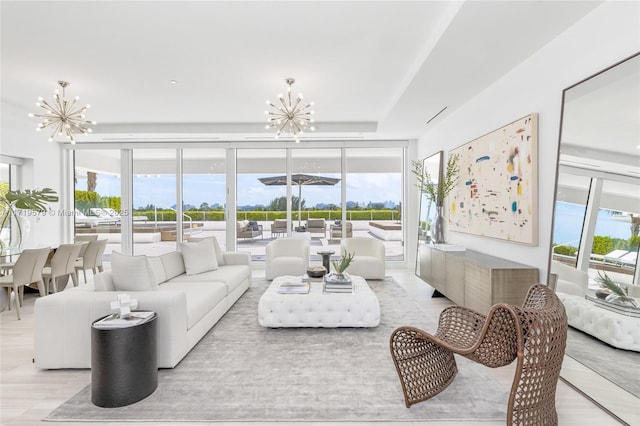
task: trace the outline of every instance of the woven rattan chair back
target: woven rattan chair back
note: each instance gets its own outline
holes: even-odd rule
[[[444,390],[453,380],[457,372],[454,354],[459,354],[486,366],[494,368],[508,365],[517,359],[517,364],[508,404],[507,425],[557,425],[555,394],[567,338],[567,319],[563,306],[553,291],[543,285],[534,285],[529,290],[522,307],[500,304],[494,305],[486,316],[464,307],[454,306],[447,308],[441,312],[437,332],[433,335],[413,327],[401,327],[394,331],[390,340],[390,349],[401,383],[407,407],[430,398]]]

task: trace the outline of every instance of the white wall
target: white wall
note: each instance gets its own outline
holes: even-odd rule
[[[539,113],[538,172],[538,214],[539,244],[534,247],[455,232],[446,232],[448,242],[540,268],[540,282],[546,282],[552,220],[562,93],[565,88],[635,53],[640,50],[640,2],[607,2],[597,8],[503,77],[491,85],[469,102],[463,105],[441,121],[436,121],[418,142],[418,158],[425,157],[439,150],[450,150],[498,128],[530,113]]]
[[[47,187],[52,188],[60,195],[62,191],[62,149],[59,143],[48,141],[49,133],[35,131],[38,119],[28,117],[28,112],[36,112],[35,98],[30,111],[3,103],[2,108],[0,136],[0,152],[4,155],[23,158],[25,162],[19,177],[19,189],[39,189]],[[63,217],[58,215],[58,210],[62,208],[60,202],[49,204],[56,214],[29,218],[30,229],[24,241],[24,247],[56,246],[62,242],[62,229]]]

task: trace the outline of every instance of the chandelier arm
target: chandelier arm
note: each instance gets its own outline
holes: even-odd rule
[[[52,113],[54,113],[56,112],[55,108],[50,105],[47,101],[43,99],[41,102],[39,106],[44,109]]]
[[[293,105],[291,109],[293,114],[295,114],[299,109],[300,104],[302,100],[302,98],[298,97],[297,96],[295,104]]]
[[[78,108],[77,110],[73,108],[76,106],[77,101],[78,100],[74,98],[71,102],[70,104],[66,105],[66,111],[65,111],[67,116],[70,116],[74,114],[78,111],[79,111],[84,107],[80,107],[78,104]]]
[[[57,134],[62,134],[63,130],[63,122],[59,121],[54,123],[51,123],[55,125],[55,129],[53,133],[52,138]]]
[[[55,102],[55,104],[57,107],[56,112],[60,113],[62,115],[64,112],[64,104],[62,103],[66,102],[63,97],[62,100],[59,95],[60,94],[56,94],[54,98]]]
[[[269,116],[271,116],[279,118],[287,117],[288,116],[286,112],[278,110],[277,112],[269,112]]]
[[[288,116],[290,113],[290,101],[288,106],[286,102],[285,103],[285,99],[281,98],[280,99],[282,106],[277,108]]]
[[[71,116],[77,116],[80,118],[82,118],[82,116],[86,110],[87,109],[85,105],[84,107],[79,107],[78,109],[72,110],[70,111],[68,115]]]

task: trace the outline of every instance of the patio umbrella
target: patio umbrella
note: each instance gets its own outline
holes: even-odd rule
[[[301,211],[301,189],[303,185],[317,185],[332,186],[338,183],[341,179],[335,178],[303,174],[291,174],[291,180],[292,184],[297,184],[299,187],[299,201],[298,205],[299,209],[299,225],[300,227]],[[287,185],[287,175],[279,176],[260,178],[259,179],[262,183],[269,186],[276,185]]]

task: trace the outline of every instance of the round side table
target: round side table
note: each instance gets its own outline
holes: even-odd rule
[[[91,334],[91,399],[94,404],[101,407],[118,407],[128,405],[141,400],[153,393],[157,387],[158,379],[157,356],[157,333],[156,328],[157,314],[153,313],[152,317],[141,324],[119,328],[98,328],[95,324],[104,318],[97,319],[92,325]]]
[[[317,254],[321,255],[322,259],[323,266],[326,268],[328,274],[330,271],[330,259],[331,255],[335,254],[335,250],[319,250],[318,252],[317,250]]]

